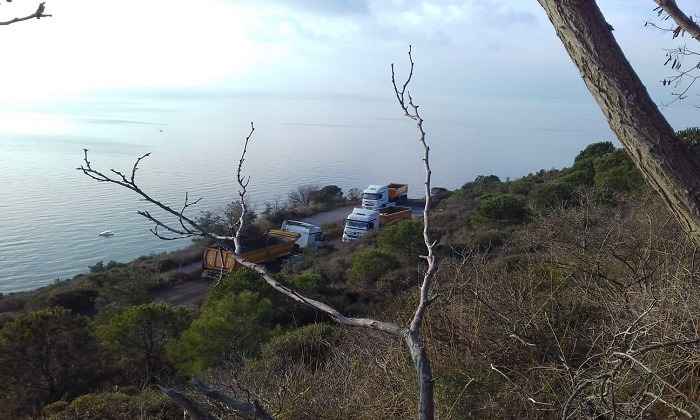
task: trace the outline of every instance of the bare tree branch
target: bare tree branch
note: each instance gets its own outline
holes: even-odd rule
[[[194,401],[193,401],[182,393],[176,390],[159,386],[160,391],[183,409],[187,411],[190,417],[194,420],[217,420]]]
[[[179,227],[172,226],[158,219],[145,210],[137,212],[155,225],[151,232],[159,238],[168,240],[180,237],[202,237],[218,240],[233,240],[236,249],[234,257],[239,264],[256,272],[274,289],[295,301],[324,313],[339,324],[376,330],[404,339],[417,372],[420,386],[419,393],[420,400],[419,415],[420,420],[432,420],[434,415],[433,380],[430,364],[420,331],[427,309],[436,296],[431,296],[432,282],[437,269],[435,256],[432,250],[437,243],[431,239],[429,230],[431,174],[429,159],[429,147],[426,141],[426,134],[423,128],[423,119],[407,88],[411,80],[414,64],[409,47],[410,75],[399,92],[397,88],[392,64],[392,80],[397,98],[405,114],[416,122],[419,133],[419,140],[424,149],[423,160],[426,174],[425,185],[424,229],[423,234],[427,252],[422,258],[428,263],[421,286],[419,303],[408,327],[401,327],[394,323],[365,318],[348,317],[326,303],[307,297],[277,281],[263,265],[247,261],[240,255],[240,239],[245,223],[247,189],[251,178],[243,176],[243,166],[254,129],[253,122],[246,138],[236,172],[236,177],[239,188],[241,212],[235,236],[221,236],[212,233],[184,214],[185,211],[200,201],[190,202],[186,193],[184,205],[179,211],[153,198],[138,186],[135,175],[142,160],[150,155],[146,154],[137,159],[132,168],[130,178],[116,170],[109,170],[116,176],[111,176],[93,168],[87,154],[88,150],[84,149],[83,164],[77,169],[87,176],[99,182],[108,182],[130,189],[146,200],[178,219]],[[158,227],[178,236],[170,237],[159,234]],[[182,395],[170,390],[169,397],[181,399]]]
[[[423,238],[427,251],[426,255],[421,256],[428,264],[420,287],[419,302],[408,329],[408,334],[404,337],[419,378],[419,394],[420,400],[419,415],[421,419],[434,419],[434,399],[432,371],[420,331],[426,312],[434,298],[431,294],[433,280],[437,269],[434,247],[437,242],[431,239],[430,233],[431,185],[430,148],[426,141],[426,133],[423,126],[424,121],[410,93],[407,89],[414,73],[414,61],[412,55],[412,48],[409,44],[408,56],[410,65],[409,74],[399,90],[397,86],[393,62],[391,66],[391,75],[392,83],[397,100],[406,117],[415,121],[419,136],[419,141],[423,148],[423,160],[425,171],[425,203],[423,211]]]
[[[675,38],[680,35],[683,31],[687,32],[690,36],[699,41],[700,41],[700,26],[690,17],[683,12],[678,6],[675,0],[654,0],[658,7],[654,10],[660,13],[664,12],[670,16],[678,26],[673,31],[673,37]]]
[[[113,183],[133,191],[139,195],[145,200],[153,204],[178,219],[180,227],[174,227],[162,221],[145,210],[136,212],[141,216],[154,223],[154,227],[150,231],[159,238],[165,240],[170,240],[195,237],[206,237],[217,241],[234,240],[233,236],[218,235],[207,231],[191,218],[184,214],[187,209],[199,203],[201,198],[189,203],[188,193],[185,197],[185,203],[179,211],[153,198],[138,186],[135,176],[141,162],[151,154],[147,153],[137,158],[131,169],[131,177],[127,178],[124,172],[113,169],[109,170],[118,177],[108,175],[92,167],[92,163],[88,158],[88,149],[83,149],[84,153],[83,164],[76,169],[82,172],[87,176],[99,182]],[[159,233],[158,228],[162,228],[177,236],[165,236]]]
[[[0,21],[0,25],[9,25],[15,23],[32,19],[39,19],[43,17],[50,17],[53,15],[45,13],[45,2],[41,2],[35,12],[29,15],[22,17],[18,18],[14,18],[10,20],[6,21]]]
[[[237,182],[240,188],[239,192],[241,212],[236,232],[234,238],[235,254],[240,255],[241,251],[240,238],[245,222],[245,218],[247,211],[247,205],[245,199],[247,192],[247,187],[250,182],[250,176],[246,178],[242,175],[243,163],[245,162],[245,158],[250,140],[255,130],[253,122],[251,122],[251,131],[245,139],[244,145],[238,165],[236,174]]]
[[[257,401],[240,401],[212,388],[198,380],[194,379],[191,382],[194,388],[205,396],[222,404],[227,407],[227,409],[235,411],[244,418],[264,420],[273,420],[273,417],[269,415]]]

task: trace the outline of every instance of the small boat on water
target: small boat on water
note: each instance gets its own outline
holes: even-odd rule
[[[111,230],[107,230],[98,234],[98,236],[103,237],[109,237],[114,236],[114,232],[111,231]]]

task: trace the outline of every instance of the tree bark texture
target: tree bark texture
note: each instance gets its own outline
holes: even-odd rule
[[[606,117],[610,127],[644,177],[661,196],[665,203],[696,243],[700,243],[700,162],[690,151],[687,145],[675,136],[674,131],[653,101],[613,36],[612,30],[594,0],[538,0],[545,11],[569,55],[579,70],[586,85]]]

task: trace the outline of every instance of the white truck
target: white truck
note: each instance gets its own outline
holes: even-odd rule
[[[356,240],[364,236],[369,232],[375,231],[386,225],[398,222],[412,217],[412,213],[411,208],[407,207],[394,206],[385,208],[378,211],[364,208],[354,208],[352,212],[346,219],[342,239],[343,242]]]
[[[362,200],[362,207],[371,210],[378,210],[389,207],[393,207],[398,203],[402,203],[407,200],[408,186],[407,184],[402,184],[392,183],[385,185],[370,185],[363,191]]]
[[[297,245],[301,248],[308,248],[315,249],[323,240],[323,235],[320,227],[312,224],[299,221],[289,220],[285,220],[281,227],[282,231],[296,233],[300,235],[296,242]]]

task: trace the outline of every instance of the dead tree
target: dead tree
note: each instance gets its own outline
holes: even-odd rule
[[[45,13],[45,2],[41,2],[37,8],[34,12],[28,15],[21,17],[13,18],[9,20],[0,21],[0,25],[8,25],[23,21],[34,19],[40,19],[44,17],[51,17],[52,15]],[[13,0],[5,0],[9,3]]]
[[[106,173],[94,168],[88,158],[88,150],[84,149],[83,164],[77,169],[95,181],[115,184],[133,191],[146,201],[153,204],[177,220],[177,224],[168,223],[146,211],[137,212],[155,225],[150,231],[160,239],[169,240],[180,238],[202,237],[218,241],[234,241],[236,249],[235,256],[237,262],[243,266],[256,272],[272,288],[299,303],[326,314],[335,322],[342,325],[367,328],[383,332],[403,340],[411,357],[417,375],[419,387],[419,420],[434,420],[434,405],[433,378],[429,359],[424,344],[421,328],[429,306],[435,300],[432,294],[433,280],[438,267],[433,250],[436,245],[430,234],[431,183],[430,152],[423,125],[424,121],[408,89],[414,72],[414,63],[410,46],[408,53],[410,65],[409,74],[403,84],[397,86],[393,63],[391,67],[392,83],[397,100],[405,116],[416,123],[419,136],[418,140],[422,147],[425,173],[425,204],[423,212],[423,236],[427,251],[423,258],[426,263],[419,294],[419,302],[408,326],[401,326],[395,323],[366,318],[348,317],[328,304],[308,297],[281,283],[262,265],[247,261],[240,256],[240,235],[245,221],[244,216],[246,211],[245,202],[250,177],[243,176],[243,166],[254,127],[252,122],[250,132],[245,141],[241,157],[237,165],[236,176],[239,189],[238,193],[242,207],[241,216],[234,236],[224,236],[211,233],[186,214],[187,210],[198,203],[200,199],[190,202],[186,193],[183,206],[178,210],[152,197],[137,184],[135,175],[141,161],[150,155],[148,153],[138,158],[129,173],[112,169]]]
[[[666,205],[693,239],[700,244],[700,161],[691,153],[687,144],[677,138],[672,128],[655,104],[614,38],[611,27],[594,1],[566,0],[538,0],[545,11],[570,57],[579,70],[586,85],[606,117],[610,127],[648,183],[657,191]]]

